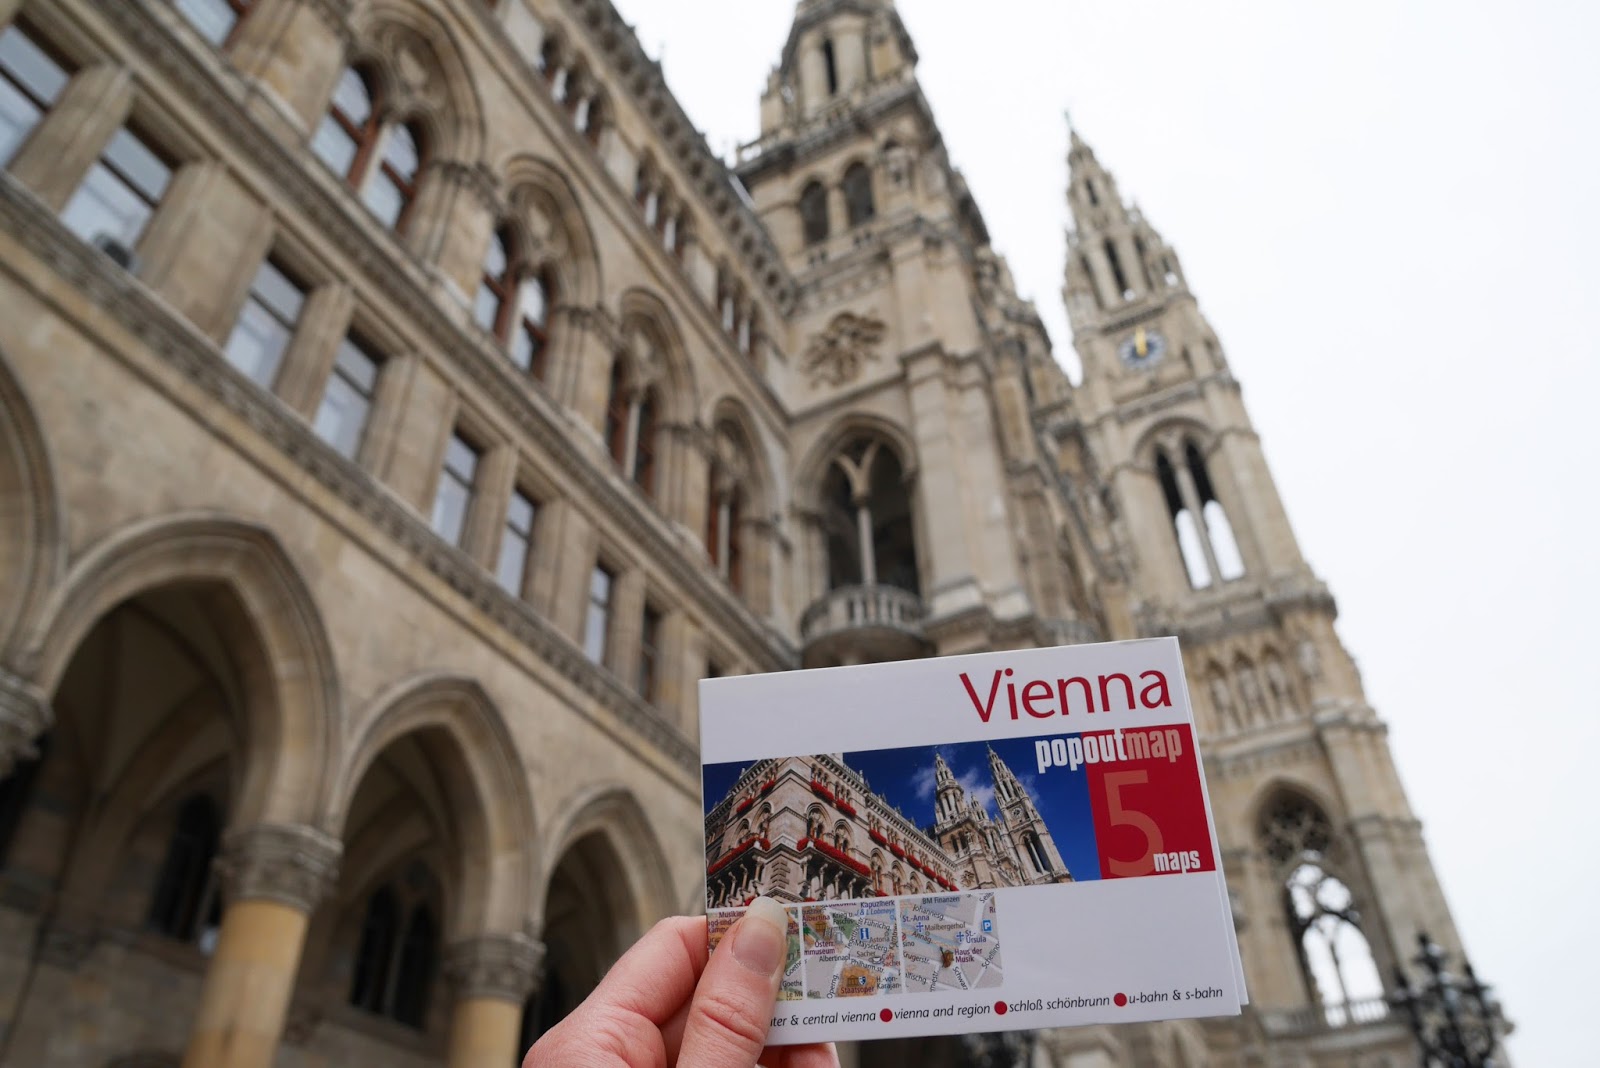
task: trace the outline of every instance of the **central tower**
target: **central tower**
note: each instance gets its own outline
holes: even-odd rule
[[[1037,600],[1028,588],[1016,531],[1025,524],[1012,471],[1040,459],[1027,419],[1027,360],[1047,361],[1047,340],[1032,307],[1016,298],[1006,266],[990,247],[983,219],[961,176],[951,165],[930,108],[915,77],[916,51],[890,0],[803,0],[761,100],[761,137],[742,149],[738,174],[796,279],[797,303],[779,347],[789,355],[769,377],[792,414],[798,540],[795,603],[806,606],[799,634],[807,666],[995,648],[1004,633],[1038,633]],[[1049,517],[1041,512],[1034,523],[1049,545]]]

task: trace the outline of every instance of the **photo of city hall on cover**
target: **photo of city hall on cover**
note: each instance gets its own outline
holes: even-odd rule
[[[1027,788],[1001,754],[980,743],[759,760],[753,765],[729,764],[705,766],[707,908],[737,908],[764,894],[782,901],[835,901],[1074,881],[1056,839]],[[869,765],[880,792],[874,792],[860,769]],[[951,764],[969,769],[959,776]]]

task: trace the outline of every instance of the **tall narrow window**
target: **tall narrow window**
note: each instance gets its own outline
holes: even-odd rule
[[[626,370],[621,359],[614,361],[611,376],[606,414],[605,435],[608,449],[613,460],[621,468],[625,467],[628,456],[628,435],[631,412],[631,407],[626,387]]]
[[[305,302],[306,291],[269,258],[259,268],[244,306],[225,346],[224,352],[228,361],[263,388],[271,389]]]
[[[647,603],[644,608],[641,620],[640,650],[637,689],[640,696],[649,702],[654,702],[658,695],[659,674],[661,651],[660,645],[662,616],[658,610]]]
[[[341,343],[313,425],[316,433],[348,459],[357,457],[371,410],[375,388],[381,366],[379,360],[365,344],[353,337],[346,337]]]
[[[197,795],[188,799],[180,808],[152,900],[148,921],[151,927],[167,937],[183,941],[196,941],[209,909],[214,891],[212,869],[220,838],[221,820],[216,804],[207,796]]]
[[[1112,240],[1108,239],[1104,243],[1104,249],[1108,264],[1113,276],[1114,283],[1118,297],[1124,300],[1130,299],[1132,295],[1124,269]]]
[[[1185,459],[1201,502],[1201,515],[1221,579],[1227,582],[1241,577],[1245,570],[1240,551],[1229,521],[1210,480],[1203,457],[1192,441],[1185,444]]]
[[[842,181],[842,187],[846,202],[849,226],[853,228],[870,220],[875,214],[871,174],[869,169],[860,162],[851,165],[846,171]]]
[[[475,318],[482,329],[504,339],[503,324],[509,318],[508,311],[514,287],[510,266],[510,238],[502,229],[492,235],[486,252],[480,284],[475,303]]]
[[[378,137],[379,129],[376,103],[366,76],[356,68],[350,67],[343,72],[329,107],[311,143],[312,150],[331,170],[355,184]]]
[[[113,242],[130,251],[136,245],[167,188],[172,174],[171,165],[139,135],[124,127],[113,135],[100,157],[68,203],[62,215],[62,222],[81,239],[99,244]]]
[[[509,352],[514,364],[541,381],[546,378],[548,365],[549,314],[553,287],[548,275],[542,272],[525,276],[519,285],[518,296],[519,316],[509,340]]]
[[[635,441],[631,477],[635,484],[648,496],[654,496],[656,477],[657,402],[654,390],[649,390],[640,398],[635,416]]]
[[[615,574],[602,565],[596,565],[591,575],[584,629],[583,649],[588,659],[597,664],[604,664],[607,658],[612,592]]]
[[[1186,507],[1178,482],[1177,473],[1165,453],[1158,451],[1156,457],[1157,474],[1174,528],[1176,539],[1191,587],[1199,590],[1211,586],[1212,578],[1193,513]]]
[[[404,934],[397,963],[390,1015],[398,1022],[419,1029],[424,1026],[432,983],[437,963],[437,930],[431,911],[425,904],[416,907],[411,915]]]
[[[827,93],[831,96],[837,93],[839,87],[835,48],[832,39],[824,39],[821,46],[821,51],[823,59]]]
[[[423,161],[422,143],[416,131],[409,125],[395,124],[388,132],[379,166],[367,184],[362,200],[376,217],[391,229],[402,229],[416,194],[418,177]]]
[[[537,506],[533,499],[520,490],[514,490],[508,508],[496,570],[497,581],[506,591],[519,598],[523,595],[527,568],[532,549],[534,525],[537,513]]]
[[[398,939],[399,910],[395,895],[389,887],[382,887],[369,898],[365,912],[353,970],[349,1003],[358,1008],[377,1013],[382,1013],[390,983],[390,972]]]
[[[452,544],[460,544],[463,535],[474,489],[476,473],[481,454],[479,450],[456,432],[451,437],[446,449],[432,514],[432,525],[435,531]]]
[[[176,0],[176,6],[201,35],[214,46],[221,47],[227,42],[239,23],[249,12],[254,0]]]
[[[805,186],[799,198],[799,209],[801,217],[804,242],[808,245],[819,243],[827,238],[829,231],[828,204],[827,191],[821,183],[813,181]]]
[[[8,163],[32,130],[58,99],[69,78],[68,71],[26,32],[14,23],[0,32],[0,165]]]
[[[1099,199],[1093,178],[1085,178],[1085,189],[1091,206],[1099,206]]]

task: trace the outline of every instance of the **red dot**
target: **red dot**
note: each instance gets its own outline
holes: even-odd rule
[[[1008,1007],[1004,1001],[997,1001],[994,1006],[994,1010],[997,1015],[1003,1015],[1007,1013]]]
[[[880,1020],[886,1023],[892,1021],[894,1015],[891,1009],[885,1008],[880,1011],[879,1016]]]
[[[1124,993],[1119,992],[1114,997],[1114,1002],[1116,1006],[1123,1007],[1127,1005],[1128,999]]]

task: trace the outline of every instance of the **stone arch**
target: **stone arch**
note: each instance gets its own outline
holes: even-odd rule
[[[771,453],[767,438],[760,433],[746,406],[733,395],[725,395],[712,406],[706,421],[715,436],[724,425],[736,431],[747,451],[750,461],[749,467],[751,495],[754,515],[770,516],[778,511],[778,488],[774,473],[780,466]]]
[[[48,444],[23,387],[5,357],[0,352],[0,662],[11,661],[13,637],[18,636],[65,569],[65,545],[63,511],[56,487]]]
[[[372,69],[380,79],[389,111],[385,118],[418,122],[427,138],[431,157],[471,165],[481,161],[485,142],[485,127],[481,100],[463,52],[452,30],[438,15],[412,0],[366,0],[352,12],[350,20],[352,43],[346,63]]]
[[[518,154],[505,162],[501,169],[511,226],[532,257],[554,273],[558,289],[556,305],[591,306],[599,301],[604,290],[599,250],[578,194],[564,174],[546,161],[532,155]]]
[[[535,917],[544,917],[551,883],[557,863],[567,851],[585,839],[597,836],[616,860],[625,881],[623,907],[632,930],[623,933],[629,943],[661,917],[670,914],[677,899],[673,889],[670,866],[642,806],[628,788],[619,784],[592,788],[570,799],[553,818],[544,854],[549,863],[541,875],[540,884],[531,908]]]
[[[625,360],[631,384],[636,388],[654,383],[659,388],[667,423],[685,425],[692,422],[698,407],[693,368],[672,314],[661,298],[643,289],[632,288],[622,294],[619,304],[624,350],[620,357]],[[658,363],[653,363],[648,352],[639,347],[640,341],[650,346]]]
[[[445,931],[453,938],[522,931],[534,881],[535,862],[532,847],[537,828],[526,771],[517,756],[519,749],[495,703],[475,681],[441,672],[410,679],[379,695],[357,721],[363,724],[346,749],[320,824],[332,834],[343,833],[359,788],[379,757],[401,740],[414,739],[424,748],[446,812],[438,814],[452,824],[457,855],[444,857],[449,905]]]
[[[1173,464],[1182,463],[1182,450],[1185,442],[1193,441],[1204,456],[1209,456],[1216,443],[1217,435],[1209,426],[1193,418],[1180,416],[1159,421],[1144,430],[1139,436],[1131,453],[1142,471],[1153,473],[1157,447],[1168,445]]]
[[[1242,810],[1245,820],[1239,825],[1247,829],[1252,849],[1259,846],[1260,830],[1267,818],[1272,806],[1285,799],[1298,799],[1319,810],[1326,819],[1334,838],[1341,838],[1343,824],[1342,807],[1325,789],[1303,776],[1290,773],[1280,773],[1265,781],[1252,792]]]
[[[238,657],[247,759],[231,816],[233,827],[268,821],[291,823],[310,822],[327,778],[328,763],[336,749],[340,702],[338,676],[332,649],[310,589],[279,541],[266,527],[221,514],[194,513],[132,523],[95,545],[71,569],[28,639],[22,662],[23,671],[46,693],[54,692],[80,644],[99,620],[131,597],[172,586],[212,586],[222,591],[213,623],[229,652]]]
[[[807,510],[818,511],[822,507],[821,490],[828,469],[834,457],[850,438],[858,434],[866,434],[882,438],[894,452],[906,481],[914,482],[918,476],[917,454],[914,441],[907,429],[890,420],[872,413],[856,411],[843,413],[834,420],[807,451],[797,468],[794,482],[796,503]]]

